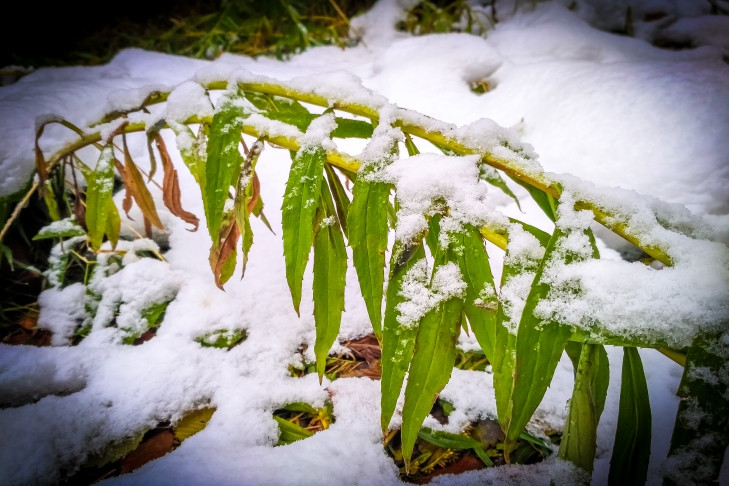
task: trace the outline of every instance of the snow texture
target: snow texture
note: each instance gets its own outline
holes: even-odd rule
[[[36,124],[61,116],[82,128],[96,124],[107,111],[135,108],[154,90],[174,88],[166,105],[154,106],[144,120],[179,122],[194,114],[214,113],[201,85],[214,81],[265,83],[276,79],[344,103],[363,103],[380,108],[383,122],[365,149],[355,141],[337,139],[337,150],[359,154],[378,176],[397,185],[402,202],[397,235],[405,239],[425,229],[425,218],[442,199],[454,208],[442,227],[451,232],[466,223],[488,223],[509,230],[509,255],[488,245],[497,283],[502,261],[526,266],[540,259],[544,250],[533,236],[507,220],[511,215],[551,233],[553,226],[519,185],[506,181],[521,201],[522,212],[510,198],[479,181],[478,157],[453,157],[432,153],[390,162],[375,159],[384,147],[402,146],[402,132],[391,124],[396,120],[417,122],[532,171],[545,169],[576,199],[587,192],[606,207],[624,210],[655,244],[673,247],[675,267],[655,268],[619,259],[631,248],[594,226],[603,258],[550,268],[547,275],[556,290],[579,287],[580,299],[553,294],[537,310],[545,316],[566,318],[589,331],[596,320],[616,334],[649,339],[671,332],[668,345],[685,346],[697,330],[729,316],[729,163],[729,67],[722,59],[727,50],[726,17],[710,16],[709,3],[689,0],[620,1],[595,0],[498,3],[499,22],[482,37],[454,33],[414,37],[393,29],[411,0],[380,0],[369,12],[351,21],[364,42],[353,48],[315,47],[285,61],[225,54],[213,63],[128,48],[103,67],[42,68],[0,89],[0,197],[20,191],[31,178]],[[188,411],[209,406],[217,408],[208,425],[174,451],[129,474],[104,481],[111,484],[402,485],[397,469],[381,445],[379,383],[364,377],[319,382],[314,374],[294,379],[287,368],[313,358],[312,273],[305,274],[300,318],[291,305],[282,255],[280,206],[290,163],[288,152],[266,148],[256,168],[273,233],[253,217],[254,240],[243,281],[233,277],[222,292],[215,287],[207,260],[207,232],[191,233],[156,200],[165,229],[138,243],[119,242],[126,255],[121,262],[108,261],[88,285],[64,283],[49,274],[49,287],[40,297],[40,327],[53,331],[53,347],[0,346],[0,484],[56,484],[93,456],[166,420],[174,424]],[[653,414],[653,438],[648,484],[660,485],[678,400],[675,393],[683,369],[653,350],[642,350]],[[584,479],[576,469],[554,457],[533,466],[507,466],[438,477],[431,484],[572,484]],[[491,374],[457,370],[441,395],[456,406],[448,430],[457,431],[474,419],[495,416]],[[298,400],[320,406],[331,399],[336,423],[309,439],[278,448],[274,409]],[[591,484],[606,485],[618,407],[621,349],[608,347],[611,370],[608,398],[598,430],[598,448]],[[570,360],[562,359],[545,398],[528,427],[535,432],[563,426],[573,381]],[[348,268],[340,342],[369,333],[368,317],[353,268]],[[321,117],[306,134],[273,123],[254,113],[247,120],[262,133],[318,142],[330,136],[332,118]],[[125,330],[142,331],[144,310],[160,301],[170,301],[155,337],[139,346],[122,345]],[[183,208],[204,215],[200,191],[178,155],[172,153],[180,178]],[[512,279],[499,290],[514,329],[530,279]],[[246,330],[247,340],[229,351],[202,346],[195,340],[214,331]],[[68,128],[47,124],[40,145],[47,155],[77,138]],[[143,232],[141,212],[133,208],[130,220],[122,214],[122,238]],[[76,346],[68,345],[80,321],[88,320],[87,305],[97,308],[87,337]],[[463,291],[455,269],[437,286],[446,296]],[[700,46],[681,50],[660,49],[648,43],[662,37]],[[608,33],[625,27],[626,5],[633,5],[635,38]],[[408,299],[431,305],[432,293],[421,280]],[[146,153],[146,139],[128,137],[135,161]],[[176,137],[180,149],[194,147],[189,133]],[[469,90],[476,81],[491,87],[484,95]],[[143,249],[163,253],[164,261],[151,257]],[[58,246],[52,255],[60,262],[63,252]],[[729,484],[726,464],[720,484]],[[95,127],[108,135],[114,126]],[[578,213],[572,224],[585,226]],[[416,141],[422,151],[434,148]]]

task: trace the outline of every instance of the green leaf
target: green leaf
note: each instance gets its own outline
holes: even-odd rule
[[[204,429],[216,410],[216,408],[207,407],[187,413],[182,418],[173,428],[174,436],[181,442]]]
[[[405,134],[405,144],[407,152],[409,156],[413,156],[419,154],[420,152],[416,146],[415,145],[410,134],[406,133]]]
[[[241,138],[241,130],[248,115],[232,100],[226,100],[215,114],[211,124],[206,154],[204,195],[203,200],[209,233],[214,244],[218,242],[223,217],[224,207],[229,195],[229,190],[235,174],[240,170],[241,160],[239,149]]]
[[[487,357],[492,357],[496,331],[496,313],[498,306],[498,301],[488,257],[479,229],[470,224],[465,227],[463,232],[455,233],[450,235],[450,247],[454,248],[451,260],[458,263],[463,279],[467,285],[464,309],[474,335]]]
[[[390,263],[390,273],[387,291],[382,342],[381,411],[381,424],[383,432],[387,431],[390,421],[395,410],[397,400],[400,394],[405,375],[411,360],[416,330],[415,326],[405,326],[399,323],[397,306],[405,300],[401,293],[404,277],[416,264],[425,259],[425,253],[422,242],[407,244],[397,241],[393,246]]]
[[[110,197],[107,201],[107,212],[106,229],[105,231],[108,239],[113,249],[115,249],[119,239],[120,235],[121,221],[119,213],[115,203]]]
[[[515,305],[505,298],[503,290],[508,286],[513,278],[524,278],[536,274],[541,260],[534,259],[534,255],[530,253],[514,255],[513,246],[513,240],[509,241],[506,252],[501,281],[502,297],[499,302],[494,337],[493,355],[489,357],[494,375],[494,387],[498,416],[503,428],[509,414],[509,401],[512,389],[516,351],[516,332],[505,325],[510,319],[505,310],[507,306]],[[536,237],[541,247],[546,247],[551,236],[529,225],[523,225],[524,230]],[[529,231],[534,229],[536,234]]]
[[[567,345],[567,352],[573,363],[575,371],[575,382],[571,399],[569,413],[560,444],[559,457],[569,461],[587,471],[592,471],[596,449],[597,427],[604,406],[609,380],[609,365],[607,355],[603,346],[592,344],[581,344],[572,342]]]
[[[347,216],[350,205],[350,201],[340,179],[330,164],[325,164],[325,169],[327,180],[329,184],[336,211],[338,221],[344,235],[348,235]]]
[[[188,126],[180,124],[171,124],[171,128],[175,133],[178,139],[186,140],[180,152],[181,158],[200,187],[202,194],[205,194],[205,174],[206,176],[205,161],[201,156],[201,147],[206,146],[207,141],[210,128],[210,124],[202,123],[196,136]],[[194,140],[192,144],[188,142]]]
[[[336,221],[334,205],[326,183],[321,184],[321,195],[322,201],[320,210],[321,216],[318,221],[320,226],[315,237],[314,248],[313,284],[314,314],[316,330],[316,336],[314,349],[316,358],[317,370],[320,382],[324,374],[328,352],[335,341],[339,331],[342,313],[344,309],[344,294],[347,265],[347,255],[342,232]]]
[[[557,210],[558,200],[545,192],[524,182],[512,177],[514,181],[526,189],[537,204],[549,218],[554,222],[557,220]]]
[[[502,423],[506,436],[506,452],[509,453],[509,447],[514,444],[519,434],[525,427],[544,396],[563,351],[572,333],[570,327],[559,322],[550,320],[543,320],[535,315],[535,310],[540,301],[546,297],[550,289],[549,285],[542,281],[542,274],[547,266],[555,262],[568,263],[583,258],[576,253],[565,248],[561,248],[562,242],[573,230],[564,230],[557,226],[547,246],[544,257],[538,268],[523,310],[516,336],[514,365],[512,373],[512,384],[510,396]],[[592,256],[597,257],[593,235],[588,228],[585,232],[592,244]]]
[[[247,338],[247,333],[245,329],[235,329],[231,330],[223,329],[210,332],[196,338],[194,340],[204,347],[209,347],[221,349],[231,349],[243,341]]]
[[[86,202],[86,223],[90,244],[93,250],[99,250],[107,228],[108,210],[108,201],[111,200],[114,182],[114,160],[113,147],[110,143],[104,147],[99,157],[97,164],[87,181]]]
[[[457,450],[466,450],[481,446],[480,442],[472,438],[463,435],[450,433],[443,431],[438,431],[425,427],[421,427],[418,433],[418,437],[426,441],[439,447]]]
[[[499,189],[512,199],[513,199],[516,204],[518,209],[522,210],[518,199],[511,189],[506,183],[497,170],[492,167],[481,163],[480,168],[479,178],[485,181],[491,185]]]
[[[274,415],[274,419],[278,424],[280,433],[277,445],[284,445],[292,443],[299,440],[305,439],[312,436],[314,434],[306,429],[283,418]]]
[[[326,160],[326,152],[322,146],[303,149],[296,154],[289,175],[284,196],[282,208],[282,226],[287,279],[292,297],[294,308],[298,315],[301,296],[301,289],[303,276],[308,260],[314,237],[313,225],[320,197],[320,192],[322,181],[322,174]]]
[[[729,356],[728,321],[718,322],[715,329],[705,330],[696,336],[688,350],[686,364],[677,394],[681,398],[671,439],[671,444],[666,465],[671,474],[663,476],[667,484],[719,484],[719,475],[726,449],[729,444],[729,401],[726,394],[729,387],[729,374],[727,374],[727,357]]]
[[[647,384],[640,356],[636,348],[625,347],[624,350],[618,419],[608,479],[608,485],[644,484],[646,480],[651,448],[651,439],[652,417]]]
[[[441,303],[423,317],[419,325],[415,341],[414,351],[405,391],[405,400],[402,416],[403,422],[401,430],[402,452],[407,467],[410,460],[420,427],[429,413],[438,394],[448,382],[454,365],[456,354],[456,342],[460,327],[463,307],[463,302],[460,298],[454,297]]]
[[[391,186],[385,183],[368,181],[364,178],[358,178],[354,185],[352,202],[347,213],[348,239],[353,255],[353,261],[362,293],[373,329],[378,339],[382,341],[382,303],[384,279],[385,254],[388,243],[388,209]]]
[[[332,131],[332,136],[338,138],[359,138],[368,139],[372,137],[373,133],[373,127],[371,123],[365,121],[341,118],[337,117],[336,119],[337,127]]]
[[[32,239],[34,241],[53,238],[69,238],[75,236],[81,236],[86,235],[86,233],[76,220],[71,217],[58,221],[56,221],[42,228]]]

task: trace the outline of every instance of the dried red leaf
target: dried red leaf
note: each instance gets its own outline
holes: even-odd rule
[[[236,252],[238,239],[240,238],[240,232],[236,223],[235,219],[231,218],[230,224],[223,230],[224,237],[219,245],[214,245],[211,249],[209,261],[214,275],[216,286],[224,291],[221,279],[221,275],[225,264],[232,254]]]
[[[157,147],[162,157],[164,174],[163,183],[163,200],[166,207],[176,216],[195,227],[189,231],[197,231],[199,224],[199,220],[197,216],[183,209],[181,205],[181,193],[178,176],[177,172],[172,163],[171,159],[161,135],[157,134],[155,140]]]
[[[120,473],[123,474],[130,472],[153,460],[157,459],[174,450],[176,444],[174,434],[168,429],[150,431],[145,437],[138,447],[122,459],[120,465]]]
[[[152,197],[144,182],[142,175],[131,157],[127,144],[125,135],[123,135],[123,150],[125,162],[124,167],[119,161],[115,159],[115,165],[121,176],[126,191],[122,206],[128,218],[128,212],[131,208],[131,198],[133,197],[145,218],[152,224],[160,229],[164,229],[158,214]]]

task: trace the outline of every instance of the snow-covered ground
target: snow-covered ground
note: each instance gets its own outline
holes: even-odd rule
[[[202,69],[221,69],[226,64],[278,79],[347,71],[390,102],[460,126],[486,117],[515,130],[533,146],[545,171],[571,174],[601,186],[620,187],[686,206],[729,244],[729,73],[726,17],[708,16],[710,2],[658,0],[634,6],[637,39],[603,32],[624,22],[625,6],[609,1],[578,1],[575,13],[558,2],[529,3],[519,9],[503,8],[497,25],[484,38],[465,34],[443,34],[415,37],[393,30],[401,8],[393,1],[382,1],[355,23],[364,41],[353,48],[319,47],[284,61],[224,55],[214,63],[129,49],[105,66],[41,69],[0,90],[0,196],[15,192],[31,174],[36,117],[55,112],[82,127],[95,121],[132,89],[148,90],[150,85],[175,87]],[[361,484],[400,484],[397,468],[383,450],[379,428],[379,382],[362,377],[319,382],[314,375],[290,378],[287,367],[300,359],[296,349],[314,339],[310,273],[305,278],[300,318],[294,312],[285,278],[279,209],[290,164],[288,151],[266,149],[257,168],[267,215],[276,235],[253,219],[255,238],[243,281],[233,277],[222,292],[216,288],[207,261],[209,242],[207,231],[187,232],[187,225],[162,211],[169,247],[164,262],[135,261],[130,251],[123,271],[98,285],[109,306],[121,301],[119,321],[134,320],[145,305],[169,291],[174,295],[156,337],[140,346],[121,345],[118,328],[97,326],[78,346],[69,346],[69,337],[83,311],[84,288],[79,284],[41,294],[41,326],[54,331],[53,348],[0,345],[0,397],[11,406],[0,410],[0,484],[50,484],[111,443],[205,405],[217,408],[207,427],[166,456],[107,482],[130,484]],[[653,413],[653,441],[648,483],[659,485],[678,403],[675,393],[683,369],[656,351],[642,351]],[[288,402],[305,401],[319,407],[331,398],[337,421],[327,430],[285,447],[273,447],[279,433],[271,411]],[[456,406],[450,428],[496,413],[490,374],[456,370],[442,395]],[[551,459],[537,466],[510,466],[436,478],[433,484],[548,484],[551,476],[560,484],[567,465]],[[593,484],[606,484],[616,420],[622,351],[611,347],[611,384],[600,426]],[[562,429],[572,388],[572,366],[564,359],[535,417],[535,424]],[[369,323],[353,268],[349,269],[340,342],[368,333]],[[521,187],[513,185],[526,213],[522,215],[510,199],[495,193],[491,202],[502,211],[549,230],[549,225]],[[247,341],[229,351],[202,347],[193,339],[216,329],[246,329]],[[202,202],[192,176],[179,164],[184,208],[202,216]],[[699,48],[677,51],[663,50],[646,43],[660,35],[689,36]],[[51,150],[70,138],[66,130],[47,127],[42,147]],[[639,20],[656,11],[665,11],[672,24]],[[605,255],[621,243],[599,230]],[[471,92],[470,83],[485,79],[492,89],[483,95]],[[130,148],[138,161],[147,149],[139,139]],[[355,154],[363,147],[341,142],[339,148]],[[139,225],[123,217],[128,233]]]

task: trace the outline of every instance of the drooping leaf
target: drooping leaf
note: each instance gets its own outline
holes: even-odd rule
[[[174,167],[162,136],[158,134],[155,138],[155,142],[158,150],[162,158],[164,175],[163,182],[163,201],[165,205],[173,215],[194,226],[191,231],[197,231],[199,220],[195,215],[183,209],[181,203],[181,193],[177,171]]]
[[[226,100],[216,112],[211,123],[206,153],[204,198],[203,197],[209,233],[213,242],[217,242],[222,223],[225,204],[229,196],[229,191],[235,173],[240,170],[241,156],[239,150],[239,146],[241,139],[241,132],[245,119],[249,116],[233,100]]]
[[[388,218],[387,209],[389,204],[390,185],[380,182],[370,182],[364,178],[360,178],[354,183],[352,203],[347,214],[349,244],[352,249],[354,266],[357,272],[358,279],[373,330],[378,339],[382,340],[382,303],[384,279],[385,254],[388,243]]]
[[[406,244],[396,241],[393,247],[390,263],[390,274],[388,282],[382,341],[381,414],[381,424],[383,432],[387,431],[390,421],[395,410],[397,400],[400,394],[405,375],[410,364],[415,339],[416,327],[403,325],[398,321],[398,313],[397,306],[406,300],[401,294],[402,286],[406,276],[411,269],[425,259],[425,253],[422,242]]]
[[[340,228],[336,221],[336,217],[334,205],[326,183],[322,181],[321,190],[321,201],[319,210],[320,216],[317,220],[319,227],[316,232],[314,247],[313,281],[314,315],[316,330],[315,344],[314,348],[319,379],[321,383],[325,370],[327,355],[339,332],[341,317],[344,307],[344,293],[347,265],[347,255],[343,236]]]
[[[541,401],[548,386],[572,331],[568,325],[552,320],[545,320],[535,315],[535,310],[540,301],[546,297],[550,289],[550,285],[542,281],[542,274],[549,265],[556,263],[566,263],[585,258],[581,254],[562,247],[563,242],[574,230],[562,228],[558,226],[553,233],[535,276],[520,319],[516,337],[511,393],[502,422],[506,436],[506,454],[508,459],[509,449],[528,422]],[[589,238],[592,248],[592,257],[598,257],[591,231],[587,229],[584,234]]]
[[[626,484],[644,484],[646,480],[651,447],[652,416],[647,385],[641,359],[636,348],[626,347],[624,349],[618,419],[608,479],[609,486],[622,486]]]
[[[432,408],[437,396],[449,381],[456,357],[456,343],[460,328],[463,311],[463,300],[459,295],[446,298],[423,316],[418,326],[405,392],[405,401],[403,406],[401,436],[403,458],[408,469],[410,460],[420,427]],[[448,263],[449,252],[442,255],[436,255],[434,272],[436,276],[441,265]]]
[[[94,250],[98,250],[101,245],[105,233],[107,228],[108,211],[108,201],[111,200],[114,181],[114,161],[113,146],[110,144],[105,146],[100,155],[96,166],[87,181],[88,185],[86,195],[86,223],[90,244]]]
[[[107,201],[107,211],[106,230],[105,228],[106,236],[114,250],[116,247],[120,236],[121,222],[119,213],[115,203],[110,197]]]
[[[136,202],[142,213],[153,225],[160,229],[164,229],[159,217],[151,194],[148,189],[138,168],[134,162],[128,149],[125,134],[121,137],[123,141],[124,165],[123,167],[119,161],[115,161],[117,169],[123,180],[126,192],[123,204],[123,209],[129,218],[128,213],[131,207],[131,197]]]
[[[216,286],[223,291],[223,284],[227,282],[234,272],[236,264],[237,258],[236,250],[238,241],[240,237],[240,233],[232,210],[226,214],[221,228],[219,237],[210,249],[209,262],[214,275]]]
[[[485,164],[481,164],[480,169],[479,178],[485,181],[491,185],[499,189],[512,199],[516,204],[518,209],[521,210],[520,202],[509,186],[506,183],[497,170]]]
[[[538,188],[512,177],[514,181],[526,189],[537,204],[547,216],[551,220],[554,222],[557,220],[557,211],[558,199]]]
[[[197,137],[187,125],[177,124],[170,124],[178,139],[183,138],[184,142],[180,151],[181,158],[200,187],[202,194],[205,194],[205,175],[206,171],[204,154],[206,153],[206,148],[210,125],[206,123],[201,123]]]
[[[514,240],[510,239],[506,251],[500,287],[501,294],[498,306],[494,338],[493,354],[489,357],[494,375],[494,386],[498,417],[503,426],[509,413],[509,401],[513,384],[516,340],[516,328],[512,320],[518,322],[518,316],[507,315],[507,306],[511,314],[516,303],[511,301],[511,296],[506,292],[507,286],[512,285],[512,279],[520,286],[522,280],[532,281],[541,261],[537,256],[536,252],[515,253],[513,248]],[[550,235],[537,230],[536,236],[537,242],[542,248],[546,248]]]
[[[720,482],[719,477],[725,452],[729,443],[729,402],[725,396],[729,387],[729,376],[727,372],[727,360],[729,356],[728,321],[718,322],[716,328],[698,333],[688,350],[686,364],[677,394],[681,398],[672,435],[668,458],[664,465],[669,474],[664,475],[664,482],[670,485],[693,484],[716,484]]]
[[[566,346],[567,352],[573,363],[575,371],[575,382],[571,399],[569,412],[560,444],[559,457],[564,460],[568,460],[586,471],[592,471],[596,448],[598,422],[604,406],[609,380],[609,365],[607,355],[603,346],[592,344],[582,344],[571,342]]]
[[[295,311],[299,314],[299,308],[303,275],[307,264],[314,237],[313,226],[317,208],[319,203],[323,169],[326,161],[326,152],[322,146],[305,148],[297,153],[292,164],[287,183],[282,206],[282,226],[287,279],[291,294]]]
[[[487,357],[492,357],[496,331],[496,315],[498,304],[494,283],[489,261],[479,229],[470,224],[465,226],[464,231],[450,235],[450,243],[453,253],[452,260],[458,263],[463,279],[467,285],[464,309],[472,331]]]
[[[325,164],[325,170],[328,183],[331,189],[331,193],[336,211],[337,218],[344,235],[348,235],[347,216],[350,204],[350,201],[342,184],[341,181],[330,164]]]
[[[405,142],[406,150],[409,156],[411,156],[411,157],[420,153],[419,149],[416,147],[413,141],[411,136],[407,133],[405,133]]]

